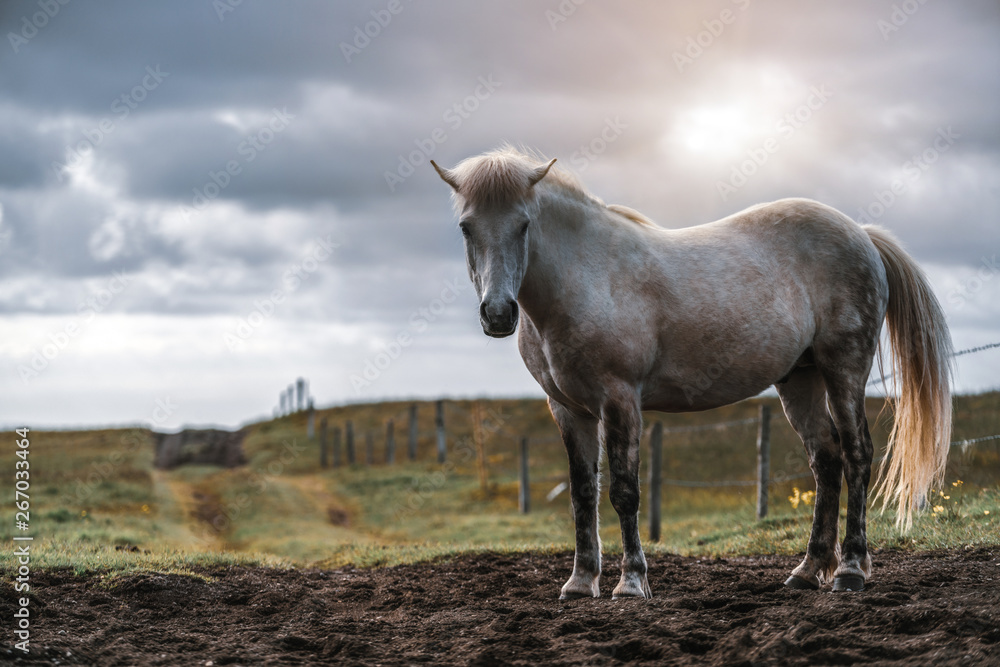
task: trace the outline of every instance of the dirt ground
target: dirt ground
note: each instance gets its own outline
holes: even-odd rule
[[[371,570],[291,571],[243,568],[204,571],[214,582],[186,576],[146,574],[119,578],[113,584],[65,573],[34,573],[33,632],[29,656],[11,650],[10,630],[6,630],[0,661],[16,664],[180,665],[423,664],[611,664],[624,663],[740,665],[893,664],[1000,664],[1000,548],[910,554],[894,552],[874,553],[875,577],[861,593],[805,592],[785,589],[780,584],[798,559],[791,557],[757,557],[714,560],[665,556],[650,558],[651,601],[611,601],[610,594],[618,575],[617,562],[606,563],[601,599],[558,602],[559,588],[571,571],[572,555],[473,555],[450,561]],[[4,585],[0,608],[6,629],[14,611],[14,591]]]

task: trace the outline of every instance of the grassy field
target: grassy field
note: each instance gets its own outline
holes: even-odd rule
[[[304,413],[250,425],[244,445],[248,465],[228,470],[210,466],[185,466],[169,472],[153,469],[153,435],[143,429],[31,433],[31,524],[33,567],[68,567],[77,571],[186,570],[196,565],[239,563],[277,566],[393,564],[472,550],[564,550],[573,548],[568,491],[548,501],[545,495],[567,478],[566,456],[543,400],[483,400],[487,486],[483,488],[472,436],[473,401],[446,402],[449,456],[445,464],[436,463],[433,403],[419,403],[418,454],[413,463],[406,456],[408,402],[337,407],[318,411],[317,423],[325,417],[331,428],[353,421],[359,464],[324,470],[319,467],[318,443],[307,438]],[[647,551],[702,555],[797,553],[805,549],[810,522],[810,477],[774,483],[770,492],[771,515],[764,521],[754,520],[754,486],[702,488],[665,485],[662,542],[647,545]],[[892,515],[871,514],[869,537],[873,548],[927,548],[1000,543],[1000,440],[952,449],[945,487],[905,536],[892,528]],[[754,479],[756,424],[678,433],[668,429],[752,418],[761,401],[748,401],[710,412],[682,415],[646,414],[647,426],[658,419],[665,425],[663,475],[666,480],[710,481]],[[1000,392],[956,398],[955,440],[1000,433]],[[802,447],[773,400],[772,404],[772,476],[778,479],[809,472]],[[517,511],[517,447],[521,437],[529,437],[532,512],[524,516]],[[605,553],[620,553],[617,519],[604,490],[601,507]],[[871,399],[868,408],[877,450],[884,446],[887,422],[879,400]],[[396,423],[396,464],[384,464],[384,426],[390,417]],[[0,454],[0,474],[12,480],[15,462],[12,432]],[[3,508],[5,539],[14,535],[14,508],[8,499]],[[376,465],[364,465],[368,433],[372,434]],[[5,549],[0,571],[7,577],[16,564]]]

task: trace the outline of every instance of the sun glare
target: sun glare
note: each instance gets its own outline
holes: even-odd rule
[[[761,128],[755,126],[753,114],[735,105],[721,106],[698,107],[682,113],[670,135],[671,143],[679,144],[693,152],[721,156],[742,150]]]

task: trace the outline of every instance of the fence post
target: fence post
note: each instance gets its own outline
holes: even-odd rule
[[[279,395],[279,416],[284,416],[286,413],[286,394],[283,390]]]
[[[472,415],[473,421],[473,435],[477,453],[478,465],[477,463],[478,474],[481,490],[485,497],[489,489],[488,481],[486,457],[484,436],[482,426],[482,407],[480,401],[476,401],[473,405]]]
[[[443,399],[436,401],[436,415],[435,420],[437,435],[437,454],[439,463],[444,463],[446,456],[446,439],[444,415],[444,408]]]
[[[410,461],[414,461],[416,458],[418,426],[417,421],[417,403],[410,404],[409,413],[409,428],[408,451],[408,457]]]
[[[366,460],[366,464],[370,466],[374,464],[374,441],[372,432],[369,428],[365,433]]]
[[[756,512],[757,519],[762,519],[767,516],[768,510],[769,477],[770,457],[769,447],[770,443],[770,406],[761,403],[759,417],[759,425],[757,441],[758,467],[757,505]]]
[[[309,398],[308,405],[307,432],[307,438],[311,440],[315,437],[315,410],[313,400]]]
[[[386,428],[386,463],[390,465],[394,463],[395,452],[394,429],[394,420],[389,418]]]
[[[529,442],[527,437],[522,437],[520,444],[520,474],[519,497],[519,509],[522,514],[527,514],[530,510],[529,462]]]
[[[333,467],[336,468],[340,467],[341,463],[341,431],[340,427],[335,427],[333,430],[333,440],[332,444],[333,452]]]
[[[651,453],[650,460],[649,483],[650,498],[649,505],[649,541],[658,542],[661,537],[661,501],[662,479],[662,441],[663,427],[661,422],[657,421],[653,426],[650,438],[650,445]]]
[[[304,378],[298,377],[295,384],[297,393],[296,410],[298,412],[305,410],[305,382]]]
[[[320,464],[321,468],[325,469],[328,467],[327,444],[327,419],[323,418],[320,423],[320,434],[319,438],[320,454]]]
[[[346,422],[345,434],[347,462],[350,466],[356,463],[356,458],[353,424],[350,420]]]

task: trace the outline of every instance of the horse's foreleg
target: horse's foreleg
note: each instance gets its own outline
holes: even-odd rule
[[[620,581],[613,591],[613,597],[652,597],[647,578],[647,565],[640,543],[638,527],[639,491],[639,444],[641,432],[641,414],[637,401],[622,400],[605,406],[602,418],[611,477],[610,496],[612,504],[619,516],[622,534],[623,548],[622,572]]]
[[[569,460],[571,497],[575,524],[576,548],[573,573],[561,590],[560,600],[584,597],[599,597],[599,580],[601,572],[601,547],[598,529],[598,513],[599,487],[598,466],[600,449],[597,420],[573,414],[560,404],[550,399],[548,404],[559,427]]]

